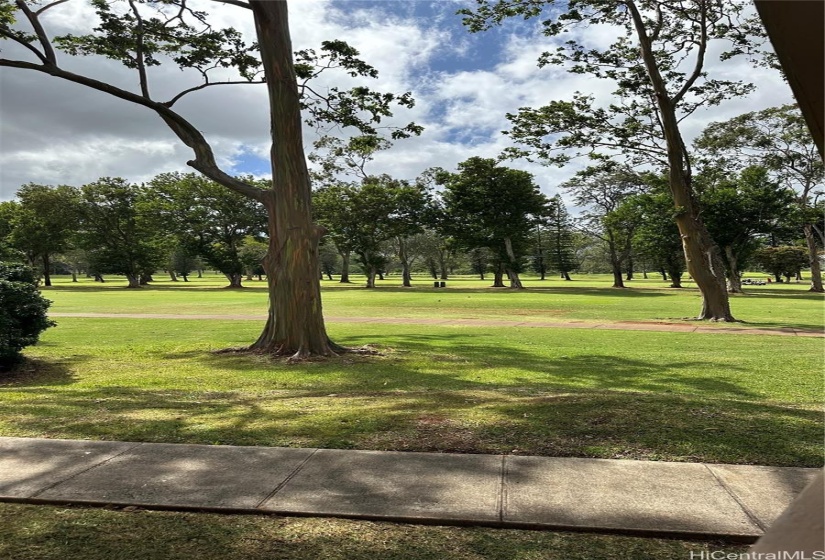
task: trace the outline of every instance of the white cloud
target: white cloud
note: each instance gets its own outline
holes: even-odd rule
[[[290,3],[290,21],[294,49],[318,48],[323,40],[344,39],[361,51],[363,58],[380,70],[380,80],[369,86],[388,92],[414,91],[416,108],[398,111],[388,124],[401,125],[413,120],[427,128],[421,137],[399,141],[390,151],[378,155],[371,170],[410,179],[432,165],[453,169],[457,163],[475,155],[495,158],[510,141],[499,132],[510,127],[504,115],[523,106],[541,106],[554,99],[567,99],[575,91],[589,92],[606,101],[614,87],[609,82],[565,73],[562,68],[537,68],[538,54],[553,47],[553,41],[537,33],[537,25],[524,24],[473,36],[455,25],[457,2],[440,2],[435,18],[426,20],[416,16],[413,3],[405,10],[389,10],[387,2],[357,3],[357,9],[323,0],[302,0]],[[30,72],[2,67],[0,71],[0,166],[0,200],[11,198],[18,187],[26,182],[82,184],[104,176],[120,176],[140,182],[158,173],[183,169],[191,154],[151,111],[82,87]],[[266,158],[269,148],[268,104],[265,89],[252,85],[215,87],[185,97],[174,107],[193,121],[212,143],[220,163],[230,168],[246,153]],[[751,97],[698,113],[685,123],[684,134],[689,140],[711,121],[790,101],[790,91],[774,73],[741,64],[710,65],[710,71],[760,83],[760,90]],[[70,69],[109,80],[133,91],[138,87],[134,74],[111,61],[62,56]],[[79,30],[95,18],[85,2],[71,1],[56,7],[50,19],[63,32]],[[249,11],[199,0],[211,13],[216,26],[232,25],[252,40],[255,29]],[[153,91],[161,98],[169,98],[174,92],[197,83],[195,75],[171,69],[153,69]],[[555,194],[557,185],[574,173],[575,165],[561,170],[523,162],[507,164],[534,173],[547,194]],[[616,34],[614,29],[603,27],[589,31],[585,37],[599,47],[608,44]],[[358,80],[323,78],[318,87],[353,85]],[[21,52],[4,46],[4,57]],[[305,145],[312,143],[308,130]]]

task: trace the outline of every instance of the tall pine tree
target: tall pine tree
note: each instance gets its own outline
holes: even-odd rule
[[[570,280],[569,273],[579,267],[573,243],[573,224],[561,197],[557,194],[552,200],[552,213],[549,217],[547,229],[549,236],[549,250],[547,255],[548,263],[553,269],[558,270],[563,279]]]

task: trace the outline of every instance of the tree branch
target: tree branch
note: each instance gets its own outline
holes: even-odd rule
[[[241,0],[213,0],[211,1],[235,6],[240,7],[251,10],[252,8],[248,3]]]
[[[46,56],[27,41],[26,41],[15,34],[12,30],[5,26],[1,26],[0,29],[0,36],[5,37],[23,46],[35,54],[45,65],[50,63]]]
[[[137,43],[135,52],[141,92],[145,98],[150,99],[148,84],[148,78],[144,61],[143,43],[144,35],[144,29],[143,20],[133,0],[129,0],[129,4],[137,21],[136,38]]]
[[[161,103],[168,108],[172,107],[178,100],[187,94],[196,91],[201,90],[207,87],[221,85],[232,85],[255,84],[260,84],[267,83],[263,80],[256,81],[242,80],[236,81],[212,82],[207,82],[180,92],[169,101]]]
[[[702,73],[707,45],[707,9],[706,0],[700,0],[699,4],[700,8],[700,19],[699,23],[700,29],[700,38],[695,67],[691,75],[679,91],[673,98],[672,102],[675,106],[690,89]]]
[[[4,59],[0,58],[0,66],[31,70],[40,72],[91,88],[135,104],[149,108],[157,113],[181,141],[193,150],[196,159],[187,162],[188,165],[220,184],[236,192],[260,202],[264,201],[267,192],[228,175],[217,166],[211,147],[199,130],[181,116],[164,105],[142,96],[103,82],[81,75],[66,71],[53,64],[41,65],[23,61]]]
[[[25,14],[37,36],[43,48],[43,53],[48,61],[50,63],[56,65],[56,54],[47,35],[38,18],[37,14],[31,11],[31,10],[24,0],[16,0],[16,4],[21,11]]]
[[[35,12],[35,15],[38,16],[40,15],[47,10],[53,7],[66,2],[70,0],[56,0],[56,1],[50,4],[48,4],[44,6]]]

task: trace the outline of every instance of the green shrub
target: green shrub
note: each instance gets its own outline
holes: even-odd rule
[[[47,318],[46,312],[51,302],[42,297],[37,288],[37,278],[32,269],[24,265],[9,263],[0,263],[0,371],[6,370],[21,360],[21,350],[25,347],[36,343],[41,332],[55,324]]]

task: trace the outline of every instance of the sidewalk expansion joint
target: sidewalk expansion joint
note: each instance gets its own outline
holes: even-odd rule
[[[502,455],[502,459],[500,473],[500,484],[497,502],[498,510],[498,520],[502,525],[504,522],[504,515],[506,507],[507,489],[506,490],[507,467],[506,463],[507,459],[507,455]]]
[[[106,464],[120,456],[144,444],[143,442],[138,442],[133,445],[116,454],[90,466],[68,477],[39,490],[27,498],[30,499],[36,498],[41,494],[75,478],[96,468]]]
[[[752,522],[764,533],[768,528],[759,518],[739,497],[709,465],[703,463],[703,466],[708,470],[718,483],[739,506],[749,519]]]
[[[282,481],[262,500],[253,508],[257,510],[261,508],[261,506],[274,497],[287,483],[293,479],[314,456],[320,449],[315,448],[286,478]]]

